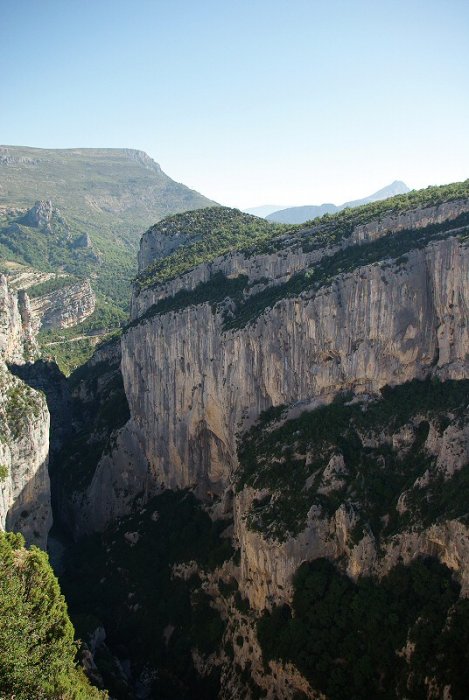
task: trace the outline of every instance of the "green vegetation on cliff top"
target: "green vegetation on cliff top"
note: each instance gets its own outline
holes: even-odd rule
[[[140,289],[159,284],[183,274],[197,265],[213,261],[218,256],[250,247],[257,241],[267,240],[286,231],[288,227],[270,223],[265,220],[242,212],[238,210],[224,207],[211,208],[180,214],[166,219],[150,229],[152,235],[165,236],[181,233],[189,237],[189,241],[171,254],[154,262],[135,279],[136,288]]]
[[[77,648],[74,642],[74,630],[67,613],[67,607],[45,553],[35,547],[25,549],[22,535],[0,532],[0,697],[18,700],[96,700],[107,696],[90,686],[83,672],[76,667],[75,659]]]
[[[469,180],[462,182],[444,186],[432,187],[342,211],[333,215],[327,215],[301,225],[291,226],[270,223],[234,209],[223,208],[205,209],[198,212],[190,212],[169,218],[152,228],[153,234],[162,236],[177,232],[188,235],[190,240],[167,257],[157,260],[142,272],[135,280],[137,290],[159,285],[190,270],[199,264],[212,262],[216,257],[235,251],[244,251],[248,256],[271,252],[301,241],[303,248],[313,249],[335,243],[350,235],[355,227],[386,215],[469,197]]]
[[[227,277],[220,271],[216,272],[207,281],[199,283],[193,290],[182,289],[172,296],[164,298],[148,308],[145,313],[128,324],[126,329],[136,326],[154,316],[209,302],[215,308],[229,297],[236,305],[228,310],[223,306],[223,326],[225,330],[242,328],[260,316],[265,310],[274,306],[278,301],[292,297],[296,297],[309,290],[314,292],[325,286],[329,286],[338,275],[352,272],[360,267],[386,261],[393,265],[407,262],[407,253],[425,247],[433,241],[438,241],[455,236],[465,241],[469,234],[469,214],[465,213],[452,220],[431,224],[423,228],[402,230],[391,235],[386,235],[367,243],[352,245],[324,257],[310,267],[294,274],[284,283],[266,287],[259,292],[250,293],[252,285],[247,276]],[[302,240],[303,249],[311,244]]]

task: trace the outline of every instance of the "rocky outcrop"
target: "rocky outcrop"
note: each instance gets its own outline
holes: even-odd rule
[[[16,298],[23,325],[20,335],[23,339],[27,336],[29,343],[34,342],[34,336],[42,329],[57,329],[73,327],[89,317],[95,311],[96,297],[88,278],[74,283],[66,274],[56,275],[22,267],[18,270],[12,270],[4,280],[10,290],[18,293]],[[41,285],[54,279],[63,286],[50,292],[41,294]],[[35,291],[34,296],[29,290],[34,287]]]
[[[85,233],[81,235],[76,239],[75,240],[72,245],[73,248],[86,248],[90,249],[93,247],[91,239],[88,233]]]
[[[37,201],[33,207],[27,212],[20,222],[29,227],[39,228],[47,230],[51,230],[51,223],[54,210],[51,200],[45,201]]]
[[[84,280],[75,284],[29,300],[30,317],[32,325],[36,332],[42,329],[57,329],[73,327],[90,316],[95,309],[96,297],[89,280]]]
[[[191,240],[191,236],[187,235],[183,230],[166,233],[164,229],[164,224],[160,224],[159,226],[150,228],[142,237],[138,255],[138,268],[140,273],[155,260],[166,257],[177,250],[181,246],[185,245]]]

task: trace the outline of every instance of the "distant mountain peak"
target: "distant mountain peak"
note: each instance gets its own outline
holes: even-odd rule
[[[300,224],[327,213],[332,214],[346,208],[350,208],[360,206],[374,201],[378,201],[401,194],[405,194],[411,190],[403,181],[395,180],[395,181],[370,195],[361,199],[353,200],[337,205],[326,203],[319,205],[310,205],[286,208],[269,214],[265,217],[267,220],[280,223],[295,224]]]

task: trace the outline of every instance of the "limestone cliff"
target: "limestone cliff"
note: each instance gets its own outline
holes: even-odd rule
[[[469,302],[468,249],[455,238],[410,253],[406,264],[365,266],[350,274],[338,275],[329,287],[278,303],[255,322],[240,330],[224,332],[222,312],[214,314],[209,304],[188,307],[178,312],[159,316],[130,328],[123,338],[122,370],[133,423],[144,437],[145,455],[157,483],[171,487],[196,487],[201,496],[225,491],[231,471],[236,468],[236,436],[266,408],[286,403],[305,402],[317,396],[346,389],[375,392],[382,386],[432,374],[445,378],[466,377],[468,337],[467,310]]]
[[[19,265],[10,270],[5,280],[12,291],[18,292],[19,306],[23,321],[23,330],[33,337],[41,330],[69,328],[79,324],[94,312],[96,304],[96,296],[89,279],[77,280],[65,273],[55,274],[48,272],[41,272],[35,269]]]
[[[40,393],[33,390],[9,372],[7,363],[22,363],[29,353],[33,334],[24,315],[24,306],[17,294],[9,289],[6,278],[2,277],[0,288],[0,385],[0,463],[1,467],[0,490],[0,527],[22,532],[28,542],[45,547],[52,519],[48,470],[49,418],[45,397]]]
[[[134,455],[141,476],[144,463],[148,468],[143,490],[152,493],[163,487],[177,488],[194,487],[203,498],[223,495],[237,466],[236,438],[266,407],[295,402],[306,407],[311,399],[343,390],[375,392],[387,384],[395,384],[430,374],[444,379],[466,377],[468,337],[467,316],[469,289],[467,274],[468,253],[464,241],[449,229],[444,240],[431,240],[428,245],[410,250],[404,261],[380,260],[370,265],[359,265],[350,273],[339,273],[325,286],[282,299],[250,323],[234,330],[225,330],[226,306],[204,303],[144,318],[157,299],[177,292],[183,283],[189,290],[221,269],[227,278],[243,273],[249,276],[247,297],[260,289],[254,283],[267,273],[267,285],[288,279],[301,265],[314,266],[321,257],[333,256],[336,246],[305,253],[298,251],[297,240],[274,253],[251,256],[239,253],[221,258],[210,266],[203,265],[172,283],[136,294],[133,305],[135,319],[122,340],[122,372],[132,420],[125,428],[125,443],[139,446]],[[397,235],[390,232],[410,226],[424,230],[431,225],[454,220],[469,209],[467,199],[417,211],[412,211],[357,227],[340,246],[344,248],[366,250],[366,241]],[[122,472],[111,460],[101,464],[107,482],[120,483]],[[103,480],[103,474],[96,474],[94,479]]]
[[[29,300],[31,320],[33,327],[37,332],[42,329],[57,329],[73,327],[89,317],[95,309],[96,297],[89,280],[84,280],[52,292]]]

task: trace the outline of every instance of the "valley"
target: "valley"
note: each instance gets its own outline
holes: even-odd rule
[[[177,214],[153,225],[142,237],[129,321],[66,378],[50,359],[36,359],[37,323],[77,334],[68,341],[80,344],[80,314],[89,313],[80,283],[42,272],[35,286],[47,293],[35,297],[34,276],[20,267],[3,276],[0,347],[3,359],[2,524],[44,548],[49,537],[51,555],[82,650],[82,663],[93,684],[117,700],[164,698],[267,698],[273,699],[395,697],[464,699],[467,682],[469,555],[467,495],[469,455],[468,389],[469,305],[469,185],[469,181],[403,194],[292,227],[274,225],[224,206]],[[66,294],[60,317],[47,295]]]
[[[135,239],[126,250],[135,250],[136,270],[127,306],[109,292],[85,245],[73,264],[31,263],[24,250],[14,256],[12,240],[23,240],[25,214],[14,213],[19,228],[6,249],[0,301],[0,342],[2,385],[0,524],[44,549],[49,538],[51,557],[81,649],[80,679],[66,697],[92,698],[105,693],[116,700],[193,699],[339,700],[381,698],[465,700],[468,685],[469,611],[469,515],[467,506],[469,452],[469,180],[398,195],[294,225],[272,223],[227,207],[203,206],[156,217],[145,225],[137,257]],[[67,365],[68,377],[57,368],[53,348],[93,338],[103,341]],[[22,543],[2,534],[0,557],[12,568],[21,559]],[[92,321],[104,302],[122,310],[105,327]],[[90,226],[91,251],[101,259],[100,237]],[[120,206],[103,194],[92,206]],[[156,169],[140,155],[131,157],[141,168]],[[35,160],[30,150],[3,156]],[[48,205],[35,210],[35,219],[53,211]]]

